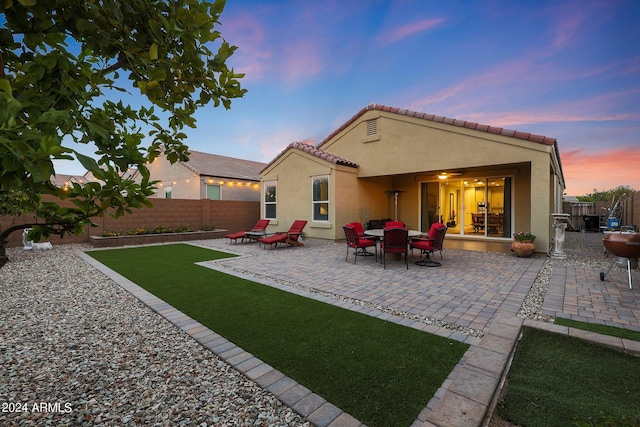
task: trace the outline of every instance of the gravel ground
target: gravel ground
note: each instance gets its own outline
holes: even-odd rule
[[[0,364],[2,368],[0,379],[0,426],[86,425],[223,426],[309,426],[297,414],[162,318],[74,255],[74,251],[89,249],[83,245],[56,245],[51,252],[8,250],[10,261],[0,271]]]

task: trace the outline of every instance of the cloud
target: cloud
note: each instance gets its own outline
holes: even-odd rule
[[[621,186],[628,186],[640,191],[640,183],[638,178],[637,167],[640,162],[640,150],[631,148],[622,148],[597,151],[574,150],[566,152],[561,152],[561,160],[567,187],[567,193],[571,195],[584,195],[592,193],[594,189],[605,191]]]
[[[408,23],[396,28],[384,32],[377,37],[377,42],[381,43],[386,46],[397,42],[405,38],[413,35],[419,33],[433,29],[445,21],[444,18],[438,18],[434,19],[426,19]]]
[[[261,21],[253,14],[246,12],[241,12],[231,16],[230,20],[225,20],[223,24],[222,29],[225,39],[233,45],[240,47],[231,58],[230,63],[232,63],[236,72],[246,73],[243,82],[252,81],[259,81],[263,79],[268,71],[270,62],[274,56],[273,51],[267,41],[267,33]]]

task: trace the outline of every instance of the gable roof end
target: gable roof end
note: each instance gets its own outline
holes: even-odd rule
[[[284,150],[262,169],[261,173],[274,163],[290,149],[295,149],[304,152],[333,164],[355,168],[360,166],[356,163],[335,155],[304,142],[293,142],[287,146]]]
[[[439,116],[403,109],[372,103],[362,109],[340,127],[333,132],[317,146],[320,147],[355,122],[361,116],[368,111],[374,110],[393,113],[417,118],[471,129],[530,141],[547,145],[554,145],[557,139],[544,136],[497,127],[461,120]]]

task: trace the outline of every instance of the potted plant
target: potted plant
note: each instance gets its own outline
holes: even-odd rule
[[[514,235],[514,240],[511,246],[511,250],[516,256],[523,257],[528,257],[532,255],[535,251],[535,245],[534,241],[536,237],[536,235],[530,232],[519,232]]]

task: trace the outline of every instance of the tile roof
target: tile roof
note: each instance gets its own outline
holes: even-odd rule
[[[361,116],[368,111],[375,110],[393,113],[451,125],[496,134],[512,137],[548,145],[554,145],[557,139],[544,136],[497,127],[461,120],[403,109],[372,103],[362,109],[340,127],[333,132],[318,145],[319,148],[353,123]]]
[[[266,165],[265,163],[257,162],[190,150],[189,160],[181,163],[194,172],[200,175],[220,177],[223,178],[240,179],[258,181],[260,180],[260,172]]]
[[[81,184],[84,184],[92,180],[85,176],[79,175],[58,174],[51,176],[51,181],[56,187],[61,188],[74,182]]]
[[[356,163],[348,160],[325,151],[309,143],[301,142],[294,142],[290,144],[268,164],[262,169],[264,170],[282,156],[291,148],[302,151],[329,162],[333,164],[356,168],[360,166]]]

